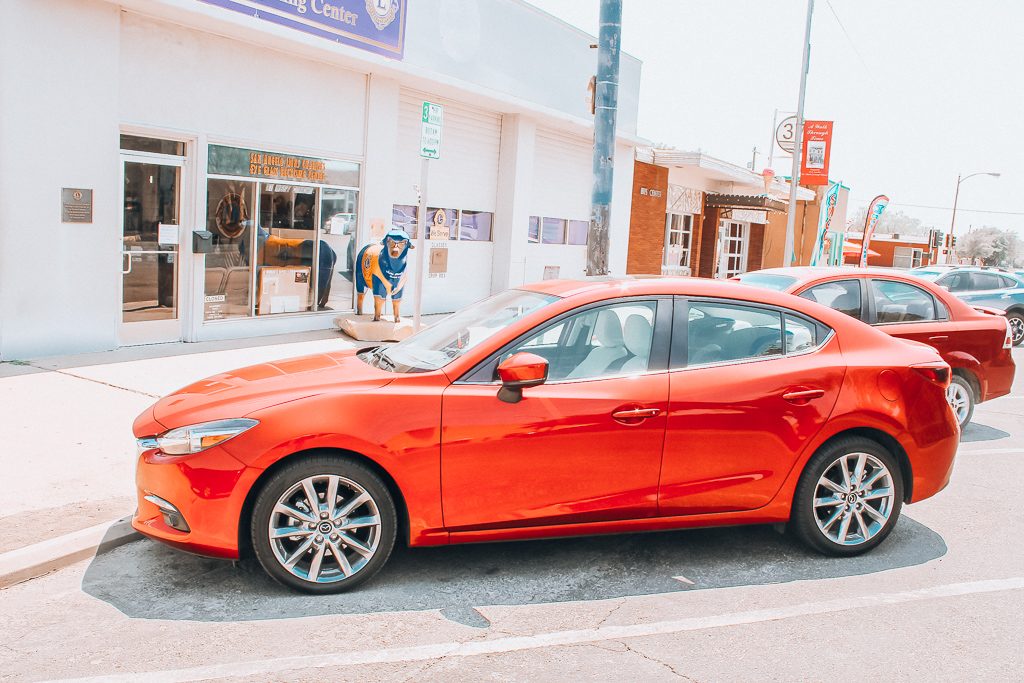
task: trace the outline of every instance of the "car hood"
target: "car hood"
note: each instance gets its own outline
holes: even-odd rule
[[[152,408],[152,417],[167,429],[214,420],[243,417],[252,412],[290,401],[328,392],[356,393],[376,389],[394,381],[394,374],[369,365],[356,357],[356,350],[351,349],[339,352],[323,353],[254,365],[211,376],[183,388],[159,400]]]

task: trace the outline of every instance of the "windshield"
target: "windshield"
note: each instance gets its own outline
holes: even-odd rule
[[[536,310],[557,300],[556,296],[527,291],[507,290],[474,304],[443,319],[409,338],[389,347],[381,347],[361,355],[365,361],[384,369],[400,372],[426,372],[441,368],[487,339],[497,332]]]
[[[796,282],[796,278],[789,276],[772,274],[758,273],[755,272],[742,274],[737,277],[742,284],[778,291],[783,291],[787,289]]]

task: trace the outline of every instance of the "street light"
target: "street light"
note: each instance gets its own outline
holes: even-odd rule
[[[963,177],[958,176],[951,221],[949,245],[950,245],[950,251],[948,255],[948,259],[955,259],[955,253],[953,247],[953,238],[955,226],[955,221],[958,197],[960,184],[964,181],[972,177],[980,175],[986,175],[998,178],[1001,174],[998,172],[976,172]],[[952,262],[948,260],[947,262]]]

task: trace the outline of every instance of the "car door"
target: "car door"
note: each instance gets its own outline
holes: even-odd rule
[[[659,513],[666,516],[754,509],[765,505],[774,497],[804,448],[825,423],[835,405],[846,370],[835,335],[828,327],[794,312],[768,307],[711,300],[681,299],[676,302],[671,358],[669,412],[659,493]]]
[[[890,335],[927,344],[937,349],[944,357],[952,351],[962,347],[962,331],[949,321],[949,315],[944,305],[923,288],[903,281],[881,278],[876,276],[867,280],[869,317],[870,322]]]
[[[671,298],[633,298],[579,308],[544,324],[506,346],[446,390],[442,399],[441,480],[445,527],[454,530],[575,523],[649,517],[656,514],[658,481],[668,404],[667,360],[672,310]],[[524,390],[521,402],[510,403],[499,400],[495,369],[500,361],[524,350],[549,360],[547,383]]]

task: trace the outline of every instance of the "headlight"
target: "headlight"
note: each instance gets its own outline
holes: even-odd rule
[[[179,455],[194,454],[223,443],[257,425],[258,420],[243,418],[214,421],[177,428],[156,437],[156,442],[162,452],[171,455]]]

